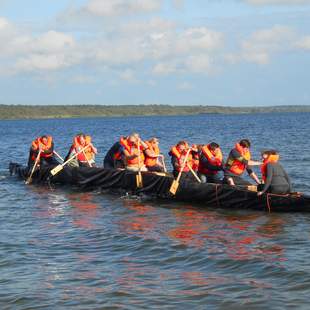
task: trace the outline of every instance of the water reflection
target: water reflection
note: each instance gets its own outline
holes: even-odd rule
[[[126,212],[123,216],[123,219],[119,223],[120,231],[126,234],[132,235],[136,235],[143,238],[148,239],[153,239],[158,240],[160,236],[159,217],[157,210],[149,204],[144,204],[139,201],[135,200],[127,199],[129,200],[123,200],[123,206],[130,212]]]

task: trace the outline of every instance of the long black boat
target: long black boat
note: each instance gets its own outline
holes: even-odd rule
[[[179,187],[175,195],[171,195],[169,190],[174,179],[169,175],[164,175],[148,172],[142,172],[143,187],[137,188],[136,177],[137,173],[124,170],[107,169],[94,167],[95,168],[83,167],[79,168],[65,167],[56,175],[52,176],[50,172],[54,167],[47,167],[42,166],[39,170],[35,171],[33,178],[33,184],[42,184],[46,183],[76,186],[84,190],[102,189],[103,190],[120,190],[125,191],[131,194],[139,195],[143,194],[162,199],[174,201],[178,201],[198,203],[202,206],[235,209],[250,209],[271,212],[310,212],[310,196],[302,194],[277,195],[271,194],[265,194],[259,197],[256,192],[223,184],[203,184],[186,179],[181,179]],[[18,175],[21,179],[26,180],[29,174],[28,168],[24,166],[14,163],[10,163],[9,168],[11,175]]]

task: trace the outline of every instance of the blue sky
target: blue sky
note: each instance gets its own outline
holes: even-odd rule
[[[310,64],[310,0],[56,0],[0,0],[0,104],[159,104],[243,106],[266,105],[310,104],[309,72]]]

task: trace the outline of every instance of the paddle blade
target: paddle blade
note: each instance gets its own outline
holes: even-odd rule
[[[136,175],[136,183],[138,188],[142,188],[143,187],[142,176],[140,173]]]
[[[257,192],[257,186],[255,185],[250,185],[246,188],[250,191]]]
[[[27,185],[31,183],[32,182],[32,178],[30,177],[26,179],[28,180],[25,181],[25,185],[26,183]]]
[[[179,186],[179,182],[175,180],[172,182],[170,189],[169,188],[169,192],[173,195],[175,195]]]
[[[63,166],[61,165],[56,166],[54,169],[53,169],[49,172],[54,176],[58,173],[63,169]]]

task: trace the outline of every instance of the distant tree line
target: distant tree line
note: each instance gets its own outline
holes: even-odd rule
[[[61,105],[52,105],[48,106],[42,105],[31,106],[27,105],[0,105],[0,119],[33,119],[56,118],[69,118],[92,117],[132,116],[172,115],[184,115],[207,114],[229,114],[252,113],[267,113],[274,112],[278,113],[285,112],[310,112],[310,106],[281,106],[259,107],[230,107],[208,106],[182,106],[160,105],[71,105],[67,106]]]

